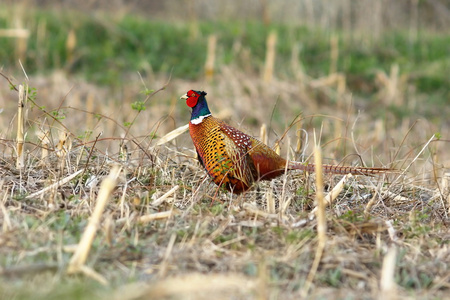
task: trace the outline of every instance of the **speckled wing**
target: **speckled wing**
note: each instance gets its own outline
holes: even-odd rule
[[[251,137],[221,121],[220,128],[223,138],[225,152],[231,163],[229,166],[229,176],[237,179],[241,181],[243,185],[250,187],[253,183],[255,181],[256,169],[249,154],[250,149],[252,144]]]
[[[245,149],[234,144],[232,140],[233,135],[232,131],[237,131],[215,118],[211,116],[204,119],[202,123],[189,125],[191,137],[197,151],[198,159],[210,176],[217,185],[226,187],[227,189],[236,193],[240,193],[248,189],[254,181],[253,174],[254,168],[253,164],[249,164],[248,154]]]

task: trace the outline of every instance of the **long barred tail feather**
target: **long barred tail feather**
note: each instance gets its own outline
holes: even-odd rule
[[[329,165],[326,164],[322,165],[324,173],[346,175],[344,174],[361,175],[370,176],[388,173],[395,173],[397,170],[387,168],[369,167],[355,167],[347,166]],[[309,172],[315,172],[316,166],[313,164],[307,164],[299,162],[294,161],[290,161],[288,168],[294,170],[299,170]]]

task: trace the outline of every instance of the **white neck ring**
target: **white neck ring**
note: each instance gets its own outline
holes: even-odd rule
[[[190,122],[195,125],[197,125],[203,122],[203,119],[209,116],[211,116],[211,114],[207,114],[207,115],[200,116],[196,118],[191,120]]]

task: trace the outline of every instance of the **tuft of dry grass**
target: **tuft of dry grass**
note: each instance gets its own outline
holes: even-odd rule
[[[38,97],[31,101],[32,108],[25,122],[26,130],[24,166],[20,172],[15,166],[14,125],[1,128],[0,193],[0,263],[0,294],[2,299],[101,298],[140,299],[208,299],[214,294],[216,298],[257,299],[297,299],[302,293],[310,298],[376,298],[388,296],[399,298],[444,298],[449,292],[449,198],[448,153],[445,148],[447,137],[431,138],[436,130],[430,122],[398,124],[389,120],[372,120],[369,113],[358,113],[349,93],[333,80],[307,82],[301,87],[297,82],[272,78],[269,87],[258,76],[250,77],[236,69],[224,66],[211,82],[192,82],[162,78],[155,83],[165,88],[138,97],[148,110],[135,109],[136,96],[128,96],[139,89],[139,78],[132,79],[120,99],[109,92],[79,81],[73,82],[60,73],[48,78],[31,78],[29,84],[38,88]],[[217,189],[198,164],[188,136],[183,134],[188,118],[186,107],[176,99],[181,93],[197,86],[207,90],[212,111],[248,132],[259,132],[260,124],[268,124],[261,133],[271,145],[277,144],[290,159],[307,160],[312,152],[309,135],[321,125],[322,157],[332,163],[393,166],[405,172],[384,177],[338,176],[292,173],[271,182],[261,182],[244,195],[235,196]],[[100,185],[110,173],[115,173],[116,182],[107,202],[99,202],[103,192]],[[15,105],[5,102],[4,113],[0,114],[1,124],[13,124]],[[324,194],[325,218],[315,219],[316,205],[314,200]],[[324,96],[323,103],[313,101],[315,93],[341,96],[340,102],[335,104]],[[88,246],[84,247],[82,232],[91,231]],[[81,274],[71,275],[64,272],[75,265]],[[73,263],[80,249],[84,249],[83,259]],[[112,171],[117,164],[121,166],[120,176]],[[16,101],[17,92],[7,95]]]

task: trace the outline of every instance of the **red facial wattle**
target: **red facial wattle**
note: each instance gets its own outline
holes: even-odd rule
[[[197,105],[198,101],[198,100],[200,96],[199,94],[192,90],[191,90],[186,93],[187,98],[186,101],[186,103],[187,105],[192,108]]]
[[[192,108],[196,105],[198,100],[198,96],[194,95],[193,96],[189,96],[186,100],[186,104],[190,107]]]

